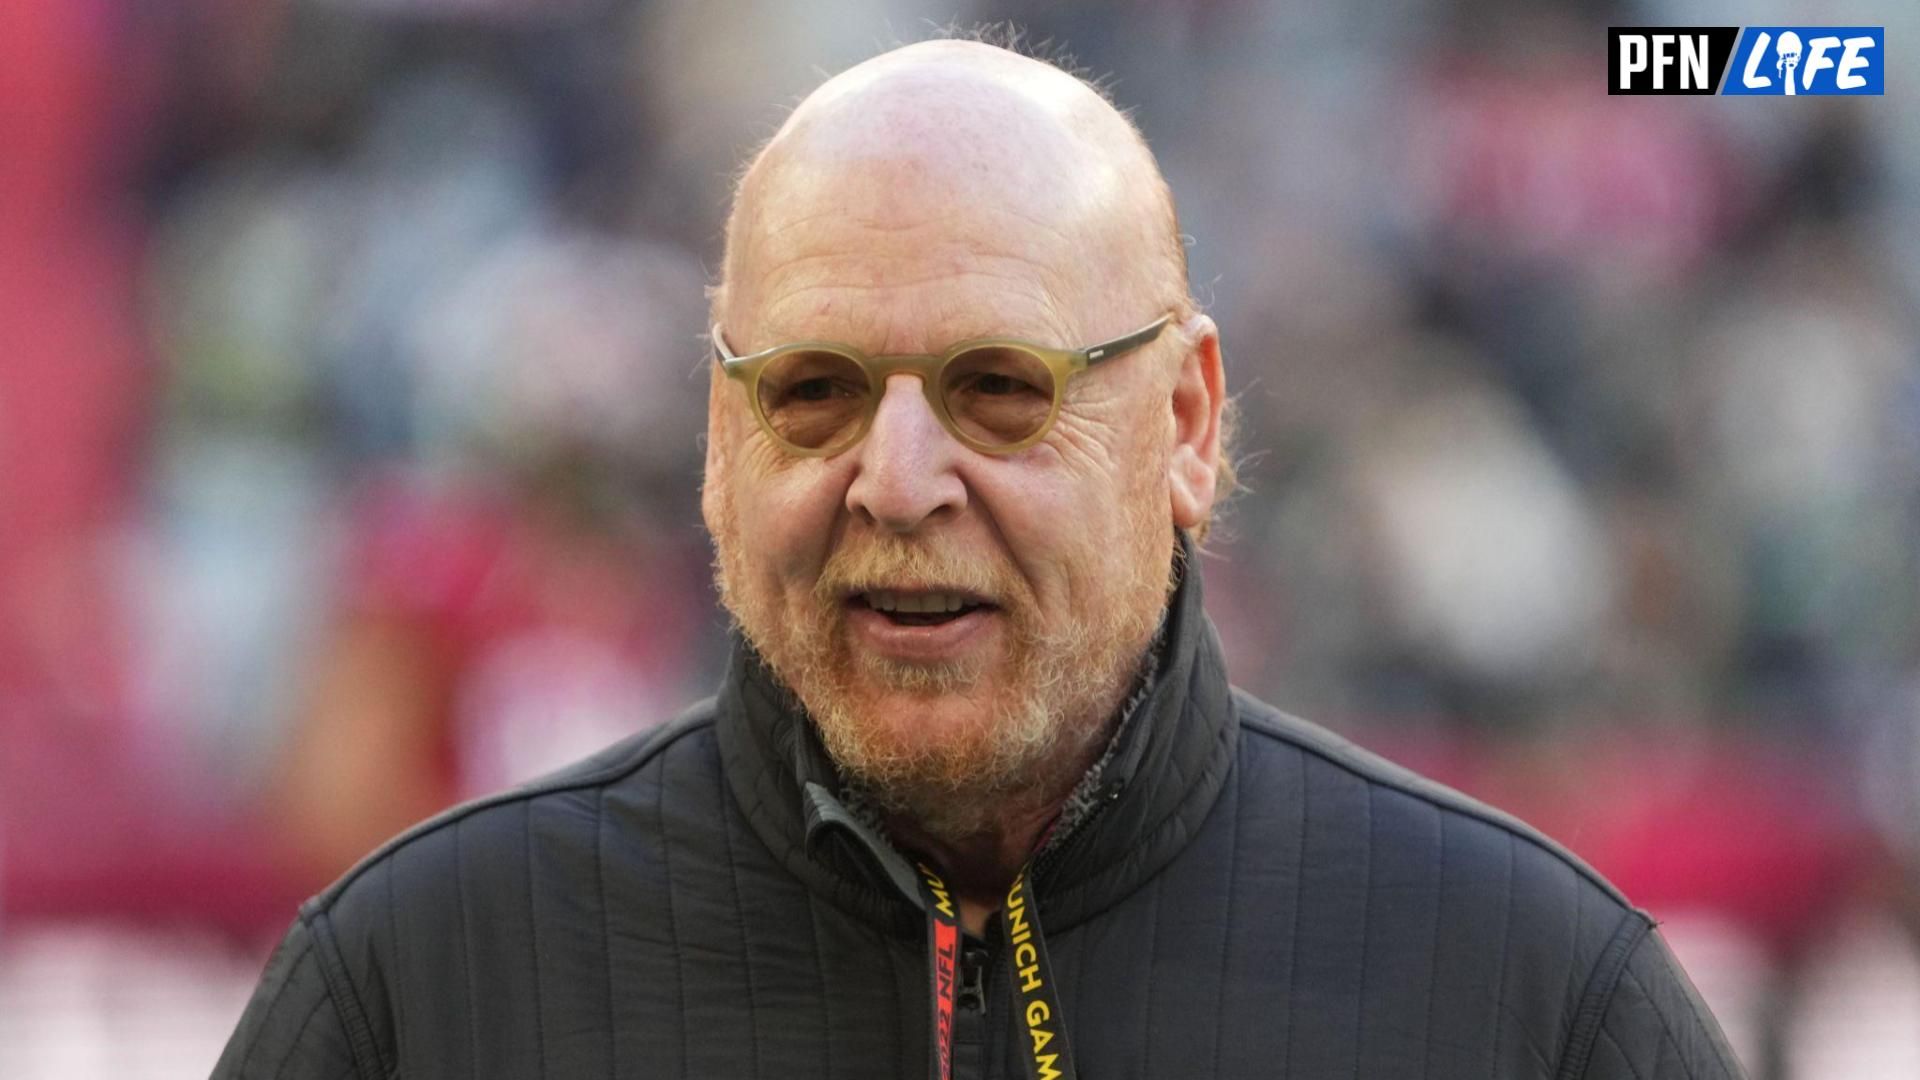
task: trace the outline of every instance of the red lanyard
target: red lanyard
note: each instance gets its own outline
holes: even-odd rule
[[[956,902],[942,879],[926,863],[916,863],[927,917],[928,945],[931,992],[931,1051],[930,1076],[935,1080],[951,1080],[954,1013],[959,931]]]
[[[1030,897],[1027,868],[1022,868],[1009,889],[1001,920],[1019,1005],[1015,1012],[1016,1040],[1029,1080],[1077,1080],[1061,1008],[1038,917]],[[952,1080],[953,1029],[959,949],[957,902],[941,877],[925,863],[917,863],[928,928],[931,1041],[929,1075],[935,1080]]]

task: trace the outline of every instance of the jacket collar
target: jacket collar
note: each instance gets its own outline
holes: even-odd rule
[[[1036,859],[1032,888],[1047,928],[1065,929],[1124,898],[1169,862],[1195,832],[1222,789],[1236,747],[1231,696],[1217,635],[1203,611],[1201,582],[1192,544],[1182,535],[1182,577],[1168,606],[1158,664],[1099,767],[1096,806]],[[918,883],[911,865],[867,822],[840,800],[838,773],[795,698],[738,635],[717,704],[718,734],[726,778],[741,812],[770,851],[811,889],[862,918],[892,922],[905,934],[922,933]]]

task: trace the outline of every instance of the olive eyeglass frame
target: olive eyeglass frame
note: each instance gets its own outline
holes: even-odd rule
[[[1015,453],[1039,443],[1052,429],[1062,405],[1068,380],[1091,367],[1134,351],[1156,340],[1173,318],[1170,313],[1129,334],[1078,350],[1058,349],[1014,338],[978,338],[959,342],[939,354],[905,354],[874,356],[851,346],[835,342],[807,341],[784,344],[744,356],[733,355],[717,323],[710,330],[714,357],[728,376],[742,383],[756,419],[767,436],[795,456],[830,457],[856,445],[869,433],[890,376],[902,372],[919,376],[926,401],[941,425],[961,443],[984,454],[1003,455]],[[1051,399],[1046,416],[1032,432],[1012,442],[985,441],[965,431],[948,407],[942,377],[951,361],[979,350],[1009,350],[1037,360],[1051,376]],[[839,436],[816,448],[797,444],[784,437],[765,413],[760,391],[761,376],[778,360],[798,354],[822,354],[851,361],[864,373],[866,385],[857,419]]]

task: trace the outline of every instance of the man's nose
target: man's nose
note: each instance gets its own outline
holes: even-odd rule
[[[966,506],[967,490],[955,466],[966,449],[945,430],[926,401],[919,376],[897,373],[889,377],[868,434],[852,452],[857,454],[857,474],[848,489],[846,506],[853,515],[897,533],[910,532],[929,522],[958,516]]]

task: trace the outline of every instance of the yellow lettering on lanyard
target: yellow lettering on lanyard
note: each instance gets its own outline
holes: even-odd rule
[[[925,864],[917,864],[934,898],[936,908],[949,919],[956,918],[950,894],[942,879]]]
[[[1007,912],[1009,938],[1017,945],[1027,942],[1032,937],[1032,931],[1027,922],[1025,901],[1023,893],[1024,875],[1016,879],[1008,895]]]
[[[1012,962],[1021,978],[1020,991],[1029,996],[1043,992],[1046,984],[1040,973],[1039,950],[1032,942],[1034,932],[1027,919],[1027,902],[1024,894],[1025,876],[1023,871],[1015,880],[1008,893],[1005,913],[1009,940],[1013,943]],[[1053,1018],[1050,1003],[1044,998],[1035,998],[1025,1003],[1024,1020],[1028,1027],[1035,1073],[1042,1080],[1056,1080],[1063,1075],[1055,1066],[1060,1054],[1041,1053],[1057,1035],[1045,1025]]]

